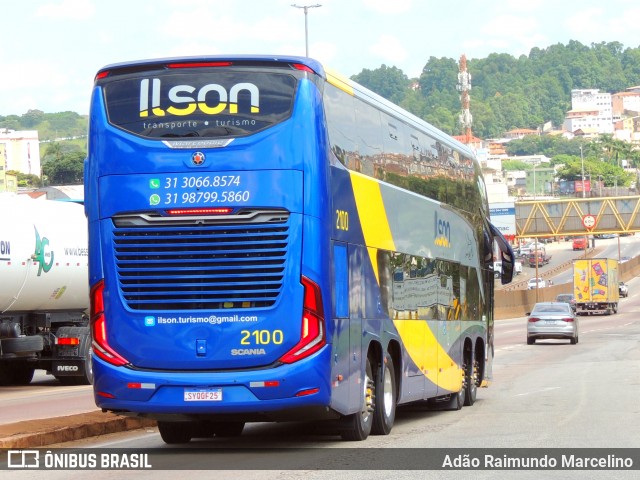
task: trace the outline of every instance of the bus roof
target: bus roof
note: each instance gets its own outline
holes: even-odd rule
[[[171,57],[127,61],[107,65],[103,67],[98,71],[98,75],[103,72],[116,69],[158,66],[181,63],[234,62],[245,64],[261,64],[276,63],[299,64],[305,65],[322,77],[327,78],[322,64],[316,60],[305,57],[284,55],[206,55],[204,56],[193,56]]]

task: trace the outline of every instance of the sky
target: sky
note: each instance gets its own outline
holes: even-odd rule
[[[308,55],[347,76],[384,66],[400,68],[409,78],[418,77],[430,57],[459,59],[463,53],[469,58],[484,58],[493,53],[507,53],[514,56],[527,55],[532,47],[546,48],[552,45],[576,40],[584,44],[616,41],[629,48],[640,47],[640,2],[636,0],[460,0],[316,0],[312,1],[278,0],[21,0],[2,4],[0,30],[0,115],[21,115],[34,108],[49,113],[67,111],[87,114],[94,76],[99,69],[107,64],[133,60],[179,56],[234,54],[305,55],[305,15],[302,6],[321,5],[307,9]]]

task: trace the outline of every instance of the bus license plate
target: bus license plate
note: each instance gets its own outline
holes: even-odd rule
[[[212,401],[222,401],[222,389],[184,389],[184,401],[187,402]]]

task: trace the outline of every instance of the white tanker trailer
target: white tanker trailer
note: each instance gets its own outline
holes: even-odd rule
[[[0,194],[0,384],[29,384],[36,368],[45,369],[65,384],[86,384],[92,381],[90,329],[87,314],[89,304],[87,223],[82,204],[31,198],[25,195]]]

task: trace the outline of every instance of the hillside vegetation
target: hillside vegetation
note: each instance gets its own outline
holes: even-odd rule
[[[483,59],[467,59],[468,72],[472,75],[471,103],[470,107],[473,118],[473,133],[480,138],[495,138],[514,128],[536,128],[550,121],[557,129],[563,122],[565,113],[571,108],[571,89],[598,89],[604,92],[616,93],[640,84],[640,48],[624,48],[620,42],[599,43],[586,46],[576,41],[570,41],[567,45],[557,44],[544,49],[534,47],[527,56],[514,57],[508,54],[494,53]],[[409,79],[399,68],[383,66],[374,70],[364,70],[351,78],[450,134],[462,134],[458,121],[461,105],[457,89],[458,59],[430,57],[418,79]]]

